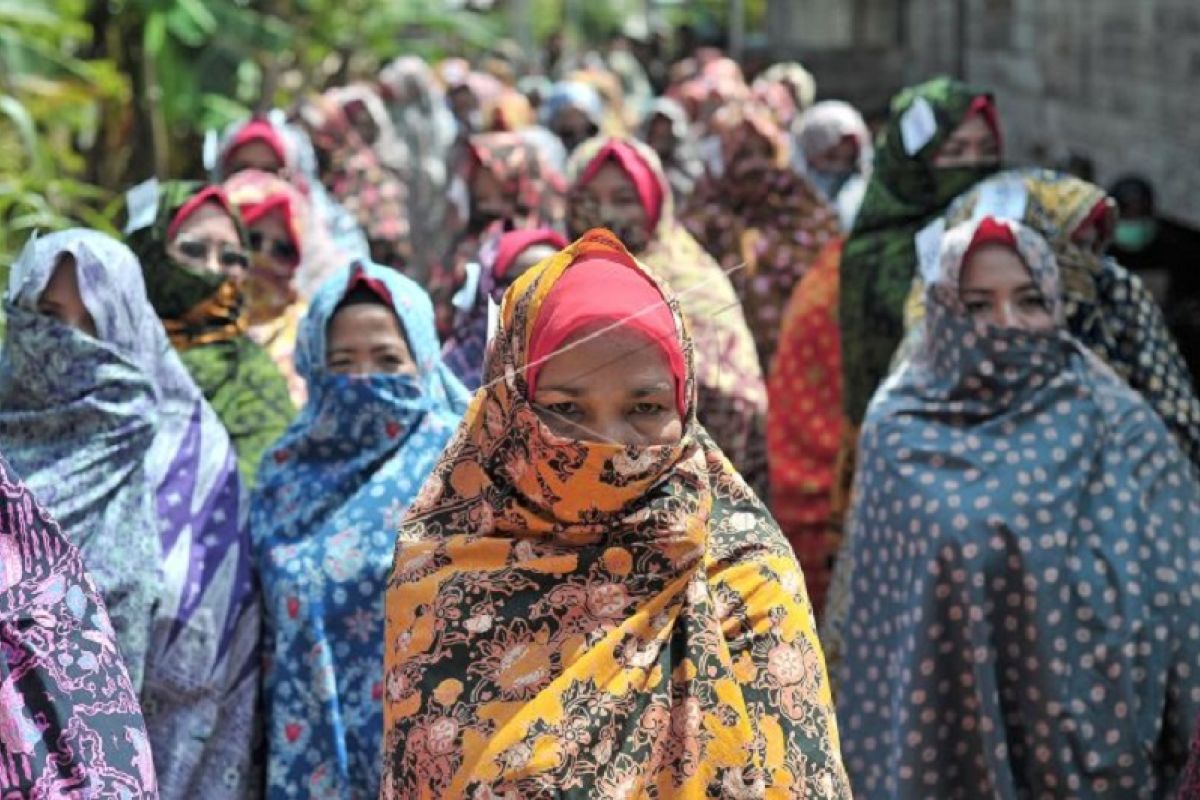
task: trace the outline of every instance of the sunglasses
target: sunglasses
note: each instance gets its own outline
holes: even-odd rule
[[[256,253],[264,253],[277,260],[289,263],[297,263],[299,259],[299,250],[293,243],[287,240],[268,238],[259,232],[251,231],[249,235],[249,242],[252,251]]]
[[[217,260],[223,269],[248,268],[249,260],[245,253],[232,247],[227,243],[208,240],[178,240],[175,244],[180,253],[189,260],[196,262],[208,262],[212,253],[217,250]]]

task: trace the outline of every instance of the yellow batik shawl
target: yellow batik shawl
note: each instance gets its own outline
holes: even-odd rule
[[[775,523],[696,420],[691,344],[675,301],[670,301],[686,360],[689,406],[683,438],[671,446],[636,447],[562,439],[548,431],[526,399],[526,352],[539,308],[559,278],[580,257],[598,250],[629,259],[616,237],[596,230],[519,278],[503,300],[499,332],[488,354],[485,383],[401,527],[386,600],[384,798],[677,797],[848,797],[826,673],[800,568]]]

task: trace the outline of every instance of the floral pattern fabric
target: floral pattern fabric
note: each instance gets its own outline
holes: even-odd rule
[[[864,424],[849,535],[834,579],[848,581],[846,615],[830,622],[844,648],[838,703],[846,761],[857,797],[1167,797],[1177,785],[1200,702],[1194,678],[1200,668],[1200,629],[1195,625],[1196,527],[1200,514],[1200,488],[1166,429],[1147,403],[1063,330],[1033,332],[976,325],[957,294],[961,264],[977,225],[968,222],[946,234],[937,279],[926,291],[926,334],[918,351],[876,394]],[[1062,325],[1063,309],[1055,258],[1038,234],[1014,222],[1017,248]]]
[[[364,274],[388,287],[421,377],[378,375],[360,378],[330,374],[325,368],[326,328],[346,290],[351,269],[339,271],[319,290],[301,327],[297,367],[309,385],[310,403],[266,457],[252,503],[251,523],[266,601],[268,665],[265,676],[268,742],[267,797],[374,798],[378,796],[383,684],[383,592],[401,516],[448,440],[467,401],[466,392],[440,362],[430,301],[416,285],[387,268],[365,263]]]
[[[128,233],[127,242],[139,258],[150,301],[171,336],[171,340],[191,376],[223,424],[236,449],[242,482],[251,487],[263,452],[281,434],[295,413],[285,377],[265,350],[247,336],[247,308],[241,292],[227,277],[190,268],[172,259],[167,252],[167,230],[178,211],[200,187],[195,183],[172,182],[161,185],[155,221],[149,226]],[[241,235],[246,235],[235,215]]]
[[[90,797],[157,798],[155,774],[136,692],[128,676],[101,595],[85,568],[78,550],[0,456],[0,647],[4,655],[4,674],[0,684],[0,792],[9,797]]]
[[[109,343],[136,342],[141,377],[152,381],[155,426],[150,446],[142,451],[136,492],[147,501],[154,550],[141,552],[126,567],[132,575],[155,576],[152,617],[137,635],[147,637],[141,700],[162,798],[217,794],[230,798],[252,796],[257,725],[259,608],[251,577],[242,488],[230,439],[167,341],[142,288],[140,268],[131,251],[95,231],[70,231],[38,240],[12,291],[20,313],[36,301],[63,251],[75,255],[82,298],[96,320],[100,342],[43,317],[36,324],[69,336],[64,340],[97,351]],[[114,532],[112,550],[87,555],[89,566],[113,557],[137,528],[129,524],[139,518],[104,518]],[[77,456],[38,462],[37,468],[56,482]],[[92,392],[98,398],[119,393],[120,375],[102,373]],[[46,403],[45,420],[72,418],[71,410]],[[83,385],[58,381],[57,392],[79,391]],[[57,445],[57,434],[34,428]],[[116,502],[115,512],[127,510]]]
[[[688,366],[686,434],[674,445],[639,448],[562,439],[548,432],[524,398],[526,354],[532,325],[548,292],[576,259],[594,251],[633,263],[614,237],[596,231],[520,277],[505,297],[500,332],[489,354],[487,382],[401,527],[386,599],[384,797],[533,797],[559,793],[589,797],[758,796],[848,797],[825,674],[800,571],[789,548],[754,495],[695,421],[694,379]],[[691,350],[678,305],[670,304],[688,364]]]

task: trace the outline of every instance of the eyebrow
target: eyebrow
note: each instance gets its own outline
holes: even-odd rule
[[[675,388],[665,381],[637,388],[631,393],[633,397],[642,398],[673,390]]]

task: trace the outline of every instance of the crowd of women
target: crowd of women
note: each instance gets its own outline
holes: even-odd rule
[[[377,76],[213,132],[205,182],[151,180],[127,192],[123,241],[82,227],[35,236],[9,271],[0,362],[0,754],[3,797],[239,798],[826,797],[1200,797],[1200,400],[1160,311],[1140,280],[1105,253],[1118,219],[1105,191],[1065,173],[1003,165],[1003,112],[987,89],[940,77],[900,92],[876,137],[850,104],[823,99],[800,64],[778,64],[749,82],[736,62],[704,49],[672,66],[660,96],[626,49],[559,65],[554,81],[518,70],[515,59],[396,60]]]

